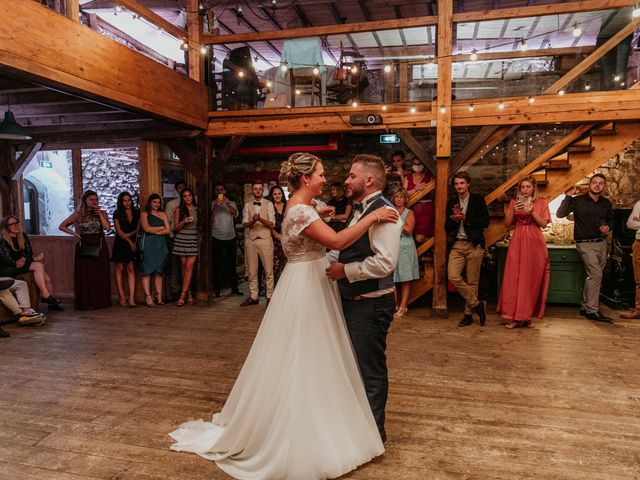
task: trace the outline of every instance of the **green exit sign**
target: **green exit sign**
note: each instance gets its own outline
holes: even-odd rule
[[[379,143],[384,144],[395,144],[400,143],[400,138],[395,134],[381,134],[380,137]]]

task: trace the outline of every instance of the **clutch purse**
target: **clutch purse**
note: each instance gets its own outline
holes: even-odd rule
[[[99,245],[83,245],[81,240],[79,247],[78,253],[79,251],[79,256],[83,257],[94,258],[99,258],[101,252],[102,244],[102,237]]]

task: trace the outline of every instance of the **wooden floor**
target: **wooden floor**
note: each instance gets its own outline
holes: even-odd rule
[[[491,315],[485,327],[456,328],[459,313],[446,320],[427,319],[429,309],[414,309],[409,317],[393,324],[389,339],[390,392],[387,426],[389,438],[384,456],[345,477],[352,479],[404,479],[493,478],[579,479],[640,478],[640,321],[616,321],[616,325],[601,325],[579,318],[573,308],[549,308],[547,317],[532,329],[506,330],[497,316]],[[6,326],[12,337],[0,340],[0,478],[4,480],[95,479],[228,479],[213,463],[193,455],[171,452],[168,432],[187,419],[206,417],[221,407],[247,354],[265,306],[239,308],[240,298],[225,297],[211,307],[114,308],[93,312],[66,312],[52,316],[45,327]]]

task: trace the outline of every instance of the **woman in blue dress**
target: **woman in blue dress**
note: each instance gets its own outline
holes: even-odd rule
[[[395,320],[401,318],[406,314],[410,290],[410,282],[420,278],[419,263],[417,255],[415,242],[413,238],[413,232],[415,224],[415,218],[414,214],[406,205],[408,198],[408,193],[406,189],[402,188],[398,188],[393,194],[392,199],[393,204],[397,209],[403,224],[398,261],[396,269],[394,273],[394,281],[396,284],[396,302],[398,308],[394,316]]]
[[[164,304],[162,295],[163,277],[168,251],[166,237],[170,231],[169,221],[161,206],[162,200],[158,194],[151,194],[148,199],[145,208],[140,217],[141,226],[144,232],[142,240],[142,247],[143,257],[140,266],[143,288],[145,296],[144,300],[147,306],[152,307],[158,304]],[[155,303],[151,291],[151,278],[152,274],[155,288]]]

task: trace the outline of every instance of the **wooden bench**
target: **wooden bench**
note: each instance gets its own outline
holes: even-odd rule
[[[30,270],[29,272],[16,276],[15,279],[25,281],[28,285],[31,307],[37,310],[40,302],[40,292],[35,282],[34,275]],[[0,304],[0,324],[7,323],[13,321],[13,315],[7,308]]]

